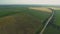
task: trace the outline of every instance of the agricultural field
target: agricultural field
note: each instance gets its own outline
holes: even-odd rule
[[[41,10],[31,9],[28,8],[30,7],[22,6],[14,6],[10,5],[12,6],[0,6],[0,34],[34,34],[40,29],[41,30],[43,26],[42,24],[46,18],[47,19],[50,15],[52,13],[48,12],[48,10],[51,11],[48,9],[47,8],[46,12]],[[38,7],[38,9],[39,9],[39,8]],[[44,9],[45,9],[45,8],[44,7]]]
[[[51,13],[52,11],[51,10],[46,8],[47,7],[29,7],[29,9],[38,10],[45,12]]]
[[[56,17],[55,24],[58,26],[60,26],[60,10],[55,10],[55,17],[56,15],[55,19]]]
[[[53,22],[53,24],[48,24],[48,25],[43,34],[60,34],[60,22],[59,24],[60,20],[60,8],[54,7],[39,7],[35,6],[37,7],[33,6],[29,6],[25,5],[27,6],[21,5],[17,5],[19,6],[15,5],[17,6],[13,5],[5,6],[7,5],[3,6],[0,6],[0,34],[38,34],[40,32],[44,25],[43,23],[50,15],[52,11],[47,8],[54,8],[55,14],[54,18],[55,16],[55,18]]]

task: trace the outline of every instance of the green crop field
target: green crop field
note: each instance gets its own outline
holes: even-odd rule
[[[3,6],[1,7],[0,5],[0,34],[33,34],[40,29],[41,31],[40,27],[41,28],[44,26],[42,24],[45,19],[49,17],[50,13],[44,12],[43,12],[39,10],[28,9],[27,5],[26,7],[22,6]]]
[[[56,15],[55,19],[56,17],[55,24],[58,26],[60,26],[60,10],[55,10],[55,17]]]

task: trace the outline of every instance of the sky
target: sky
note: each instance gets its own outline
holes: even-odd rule
[[[56,5],[60,5],[60,0],[0,0],[0,4],[49,4]]]

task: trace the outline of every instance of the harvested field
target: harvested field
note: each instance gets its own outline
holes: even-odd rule
[[[45,12],[47,12],[51,13],[52,11],[50,9],[42,7],[29,7],[29,9],[38,10]]]

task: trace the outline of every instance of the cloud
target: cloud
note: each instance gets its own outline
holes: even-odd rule
[[[55,5],[59,4],[58,5],[60,4],[60,0],[0,0],[0,4],[57,4]]]

